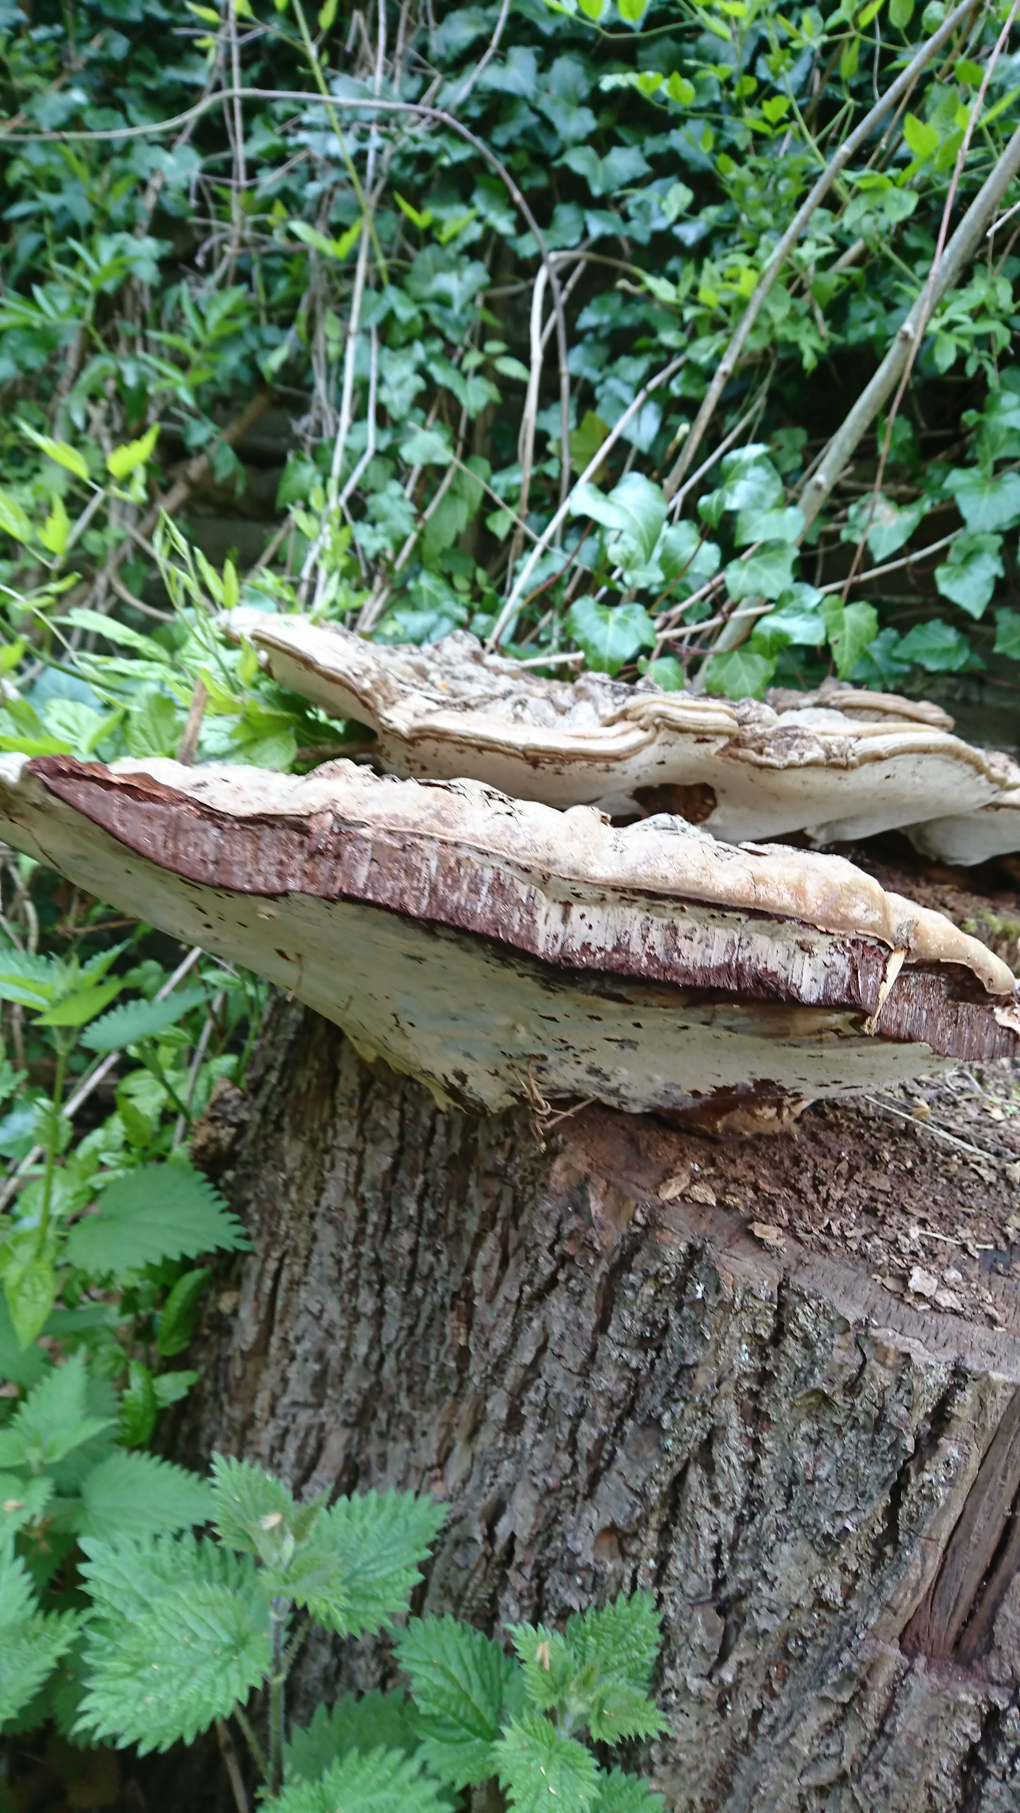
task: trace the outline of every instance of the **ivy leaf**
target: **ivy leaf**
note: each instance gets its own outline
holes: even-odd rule
[[[571,505],[571,514],[588,516],[628,540],[643,561],[651,558],[666,521],[667,503],[661,488],[639,474],[629,473],[607,497],[589,482],[575,487]]]
[[[910,672],[910,662],[901,658],[899,652],[902,639],[894,628],[886,626],[870,644],[848,677],[855,682],[880,690],[886,687],[893,687]]]
[[[1008,608],[1002,608],[995,612],[996,628],[994,652],[1020,661],[1020,614]]]
[[[904,546],[917,529],[925,513],[926,503],[924,499],[902,508],[880,493],[872,508],[871,495],[866,496],[853,505],[848,514],[848,526],[841,532],[841,540],[857,544],[867,527],[866,544],[871,555],[876,561],[884,560]]]
[[[776,660],[743,646],[734,650],[711,656],[705,665],[704,674],[706,690],[710,693],[720,693],[737,700],[748,697],[762,699],[776,669]]]
[[[687,683],[683,664],[675,656],[662,656],[649,663],[644,676],[665,691],[682,691]]]
[[[968,529],[975,532],[995,532],[1007,530],[1020,522],[1020,473],[1004,473],[996,477],[987,476],[976,468],[951,470],[944,481],[945,488],[953,495]]]
[[[819,647],[825,640],[827,633],[825,619],[817,607],[817,602],[802,601],[797,595],[800,590],[820,603],[820,594],[815,593],[813,588],[803,586],[782,594],[776,608],[757,622],[750,640],[752,648],[767,657],[776,655],[783,648],[789,646]]]
[[[993,534],[977,534],[964,532],[952,544],[946,562],[935,568],[935,582],[940,595],[956,604],[974,618],[979,619],[993,596],[996,579],[1004,576],[1004,567],[1000,555],[1001,537]]]
[[[365,1754],[353,1750],[332,1765],[318,1781],[295,1781],[273,1803],[279,1813],[352,1813],[441,1813],[448,1813],[448,1804],[442,1795],[439,1784],[425,1774],[420,1761],[403,1751],[378,1748]]]
[[[842,679],[847,678],[878,632],[878,618],[874,607],[867,603],[855,602],[844,606],[837,598],[825,598],[821,608],[838,676]]]
[[[156,1036],[206,1000],[205,990],[199,986],[179,990],[162,1000],[138,1000],[122,1004],[92,1024],[82,1036],[80,1043],[96,1053],[108,1053]]]
[[[450,1617],[414,1619],[396,1641],[396,1654],[401,1667],[409,1676],[417,1713],[414,1726],[422,1743],[422,1755],[432,1771],[456,1789],[481,1782],[494,1773],[493,1745],[499,1736],[506,1693],[518,1670],[495,1641]]]
[[[756,510],[762,511],[781,508],[785,499],[783,481],[769,455],[769,448],[763,444],[753,444],[725,456],[720,467],[722,505],[724,509],[738,512]]]
[[[574,1738],[561,1736],[553,1724],[539,1713],[526,1713],[508,1724],[494,1747],[497,1776],[517,1813],[552,1813],[552,1809],[570,1808],[578,1813],[593,1806],[599,1792],[599,1771],[593,1754]]]
[[[644,647],[653,647],[656,639],[655,627],[647,612],[638,605],[605,606],[588,596],[575,601],[567,616],[567,628],[576,645],[583,650],[589,666],[596,671],[614,675]]]
[[[957,671],[976,664],[976,659],[966,638],[959,630],[939,618],[917,625],[904,636],[898,645],[897,654],[930,672]]]
[[[92,1274],[117,1276],[163,1260],[196,1255],[216,1250],[243,1251],[249,1245],[242,1225],[207,1179],[186,1163],[140,1166],[110,1184],[101,1194],[98,1213],[82,1218],[70,1229],[64,1251],[69,1262]]]
[[[791,587],[797,548],[784,541],[767,542],[753,554],[729,563],[725,570],[725,582],[729,597],[736,603],[750,596],[774,600]]]

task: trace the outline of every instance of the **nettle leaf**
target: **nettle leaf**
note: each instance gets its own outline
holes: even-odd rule
[[[194,1256],[218,1249],[232,1251],[246,1250],[249,1244],[242,1224],[227,1208],[221,1196],[201,1173],[184,1163],[140,1166],[111,1183],[99,1197],[98,1213],[84,1217],[71,1227],[64,1250],[70,1263],[92,1273],[120,1275],[163,1260]]]
[[[201,1582],[180,1584],[115,1628],[109,1619],[92,1630],[87,1651],[87,1686],[75,1730],[123,1746],[134,1743],[143,1755],[154,1749],[164,1751],[177,1741],[191,1742],[218,1719],[224,1719],[266,1679],[271,1666],[269,1608],[260,1592]]]
[[[896,651],[898,656],[920,666],[930,672],[959,671],[977,663],[966,637],[956,628],[939,618],[915,626],[900,640]]]
[[[652,1791],[647,1782],[618,1768],[614,1768],[610,1773],[600,1773],[598,1796],[594,1804],[595,1813],[662,1813],[665,1803],[662,1795]]]
[[[946,489],[953,495],[968,529],[975,532],[995,532],[1007,530],[1020,522],[1020,473],[1004,473],[996,477],[987,476],[975,468],[951,470],[944,482]]]
[[[413,1708],[406,1694],[398,1689],[385,1694],[375,1689],[360,1698],[349,1692],[331,1709],[320,1703],[308,1727],[293,1727],[284,1749],[284,1776],[288,1783],[296,1781],[317,1782],[333,1764],[354,1750],[363,1754],[379,1749],[413,1754],[419,1746],[413,1723]]]
[[[304,1548],[286,1572],[280,1571],[281,1588],[312,1613],[319,1623],[343,1636],[382,1629],[405,1605],[421,1575],[420,1566],[445,1519],[445,1509],[430,1498],[404,1494],[366,1495],[342,1498],[320,1516]]]
[[[175,1283],[165,1303],[157,1325],[156,1346],[159,1354],[167,1358],[175,1356],[188,1346],[197,1324],[200,1305],[210,1274],[209,1268],[201,1267],[188,1270]],[[156,1393],[161,1402],[173,1401],[159,1395],[167,1389],[166,1381],[170,1377],[189,1378],[193,1375],[185,1373],[180,1375],[160,1375],[155,1382]],[[125,1108],[123,1103],[120,1110],[123,1118]]]
[[[81,1043],[95,1053],[105,1053],[122,1049],[143,1039],[154,1037],[206,1000],[205,990],[199,985],[177,991],[163,1000],[139,1000],[122,1004],[92,1024],[82,1036]]]
[[[730,562],[725,569],[725,582],[729,597],[736,603],[748,597],[775,599],[791,587],[797,549],[787,542],[776,541],[766,543],[753,554]]]
[[[878,618],[874,607],[867,603],[855,602],[845,606],[836,598],[830,597],[823,600],[821,608],[838,676],[842,679],[847,678],[878,633]]]
[[[952,543],[946,562],[935,568],[935,581],[939,593],[977,619],[981,617],[994,593],[996,580],[1004,576],[1004,568],[1000,553],[1002,537],[994,534],[977,534],[964,532]]]
[[[746,646],[711,656],[704,667],[705,688],[710,693],[720,693],[737,700],[748,697],[762,699],[776,669],[776,661]]]
[[[12,1533],[0,1537],[0,1727],[13,1718],[28,1704],[50,1674],[56,1662],[72,1646],[80,1627],[80,1619],[74,1614],[43,1614],[39,1609],[29,1574],[22,1560],[13,1554]]]
[[[646,1693],[650,1689],[661,1642],[660,1621],[653,1594],[648,1591],[638,1591],[628,1596],[622,1594],[606,1606],[569,1616],[564,1634],[567,1645],[579,1667],[596,1662],[604,1677]]]
[[[643,607],[635,605],[608,606],[597,602],[590,596],[575,600],[567,616],[567,629],[577,646],[583,650],[589,666],[594,670],[614,675],[644,647],[654,647],[656,636],[655,626]]]
[[[926,504],[924,499],[902,508],[880,493],[873,506],[870,495],[858,500],[848,512],[848,525],[841,533],[841,540],[855,544],[859,542],[867,524],[866,544],[873,559],[881,562],[904,546],[917,529],[925,513]]]
[[[299,1541],[306,1540],[321,1512],[323,1500],[319,1497],[300,1508],[283,1481],[254,1464],[216,1453],[212,1462],[212,1497],[215,1528],[222,1542],[238,1552],[261,1556],[274,1555],[280,1543],[272,1534],[276,1530]]]
[[[333,1764],[318,1781],[298,1781],[286,1787],[274,1804],[279,1813],[343,1813],[432,1813],[435,1808],[447,1813],[448,1805],[438,1782],[425,1775],[421,1761],[400,1750],[377,1748],[365,1754],[354,1750]]]
[[[41,1473],[54,1466],[73,1450],[81,1446],[111,1426],[111,1419],[90,1415],[87,1364],[84,1355],[80,1352],[49,1371],[18,1406],[14,1415],[0,1432],[0,1467],[18,1467],[32,1473]]]
[[[90,1470],[81,1486],[82,1508],[76,1519],[80,1534],[106,1541],[173,1531],[208,1522],[212,1514],[212,1495],[208,1483],[197,1475],[148,1453],[118,1449]]]
[[[422,1753],[431,1771],[455,1788],[480,1783],[493,1774],[496,1767],[492,1747],[499,1736],[506,1697],[518,1670],[495,1641],[450,1617],[414,1619],[396,1641],[396,1654],[401,1667],[409,1677],[417,1711],[414,1727],[422,1743]]]
[[[512,1805],[522,1813],[545,1813],[568,1807],[578,1813],[593,1806],[600,1790],[599,1771],[593,1754],[574,1738],[561,1736],[553,1724],[539,1713],[526,1713],[509,1723],[494,1748],[498,1778]]]
[[[1020,661],[1020,614],[1008,608],[1002,608],[995,612],[996,628],[994,652]]]

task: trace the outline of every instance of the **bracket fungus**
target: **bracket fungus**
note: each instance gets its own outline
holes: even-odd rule
[[[441,1102],[494,1111],[517,1099],[545,1104],[591,1098],[631,1111],[664,1110],[716,1129],[779,1124],[808,1099],[859,1091],[939,1067],[955,1057],[985,1058],[1015,1053],[1020,1036],[1014,977],[1000,959],[938,915],[891,893],[843,859],[783,847],[725,846],[678,818],[659,814],[618,829],[589,806],[560,811],[508,797],[477,781],[422,782],[380,776],[343,760],[302,778],[239,766],[192,768],[164,759],[114,764],[12,755],[0,758],[0,836],[90,891],[175,935],[251,967],[341,1026],[359,1051],[427,1082]]]
[[[589,803],[621,819],[663,810],[681,814],[722,841],[734,843],[804,832],[817,845],[903,828],[925,854],[963,864],[1020,848],[1020,767],[1001,752],[982,750],[953,735],[953,720],[935,704],[828,682],[814,694],[776,694],[773,704],[700,697],[585,673],[573,681],[545,679],[511,659],[487,654],[474,636],[460,631],[427,648],[373,645],[339,625],[244,609],[231,613],[230,628],[255,643],[275,679],[340,718],[354,719],[375,731],[379,766],[395,775],[446,780],[470,775],[515,796],[563,808]]]

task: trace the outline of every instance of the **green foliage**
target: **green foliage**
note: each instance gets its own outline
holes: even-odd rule
[[[239,1220],[227,1210],[219,1194],[202,1175],[184,1163],[137,1167],[107,1186],[100,1195],[97,1212],[76,1222],[66,1238],[65,1253],[71,1264],[96,1275],[137,1270],[160,1261],[211,1252],[216,1249],[239,1250],[249,1245]]]
[[[277,1803],[283,1813],[334,1813],[341,1807],[345,1813],[426,1813],[447,1806],[438,1783],[425,1774],[421,1761],[399,1750],[375,1748],[365,1752],[354,1750],[332,1764],[319,1780],[297,1782],[284,1790]]]
[[[456,1789],[484,1779],[496,1769],[493,1747],[508,1713],[518,1708],[521,1699],[519,1673],[497,1642],[451,1618],[427,1618],[413,1621],[396,1643],[399,1663],[410,1679],[417,1716],[414,1722],[424,1757],[435,1774]]]
[[[0,1530],[0,1730],[29,1703],[76,1638],[79,1622],[75,1613],[42,1613],[25,1564],[14,1552],[11,1532]]]

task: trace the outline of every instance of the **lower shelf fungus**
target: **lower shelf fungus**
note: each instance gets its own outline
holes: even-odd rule
[[[190,768],[165,759],[102,765],[62,756],[0,758],[0,836],[91,892],[179,937],[248,966],[341,1026],[360,1052],[427,1083],[441,1103],[492,1112],[520,1099],[538,1109],[590,1098],[629,1111],[662,1111],[717,1131],[781,1126],[808,1100],[861,1092],[966,1059],[1011,1055],[1020,1043],[1016,985],[1008,966],[941,916],[890,892],[844,859],[783,847],[721,844],[678,817],[655,815],[620,830],[591,806],[566,811],[508,797],[476,781],[428,782],[381,777],[342,760],[301,778],[240,766]]]

